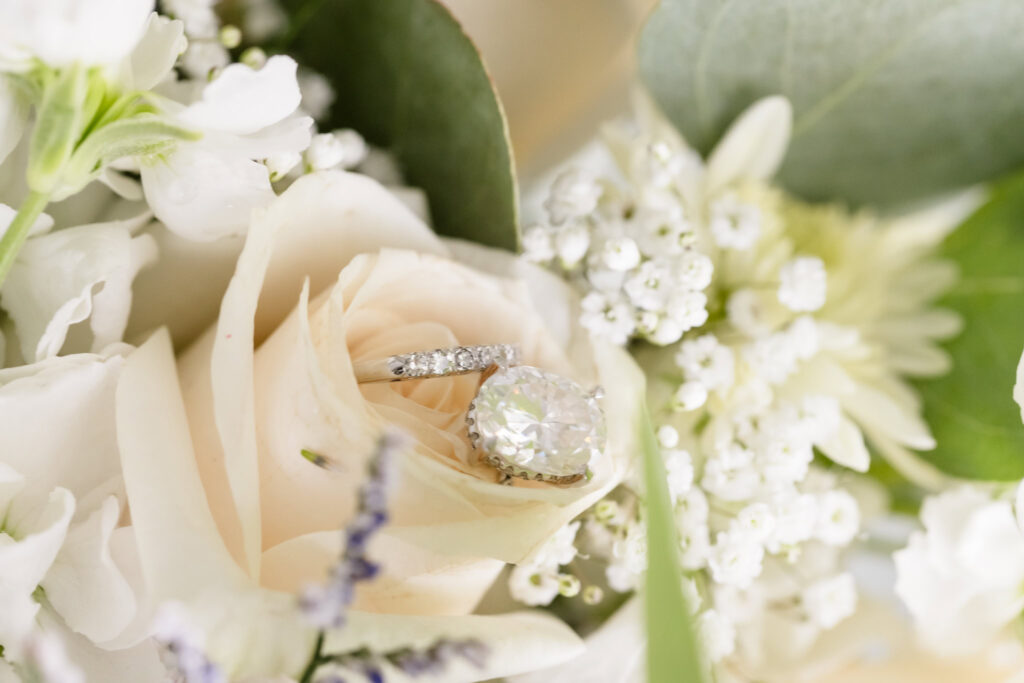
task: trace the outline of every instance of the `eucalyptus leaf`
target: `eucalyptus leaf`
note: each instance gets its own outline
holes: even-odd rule
[[[396,155],[409,183],[427,191],[435,228],[441,233],[511,250],[518,248],[516,181],[504,113],[478,51],[446,8],[434,0],[288,0],[284,3],[294,20],[284,49],[305,65],[328,77],[338,96],[324,128],[351,127]]]
[[[667,476],[656,437],[646,411],[639,427],[645,475],[648,564],[645,583],[645,600],[647,647],[647,668],[649,681],[683,681],[695,683],[705,680],[702,672],[688,606],[682,591],[682,573],[679,561],[679,539],[675,524],[673,510],[667,483]]]
[[[924,399],[925,416],[937,439],[937,449],[920,454],[941,469],[959,477],[994,480],[1015,480],[1024,477],[1024,426],[1021,421],[1021,411],[1013,399],[1016,370],[1024,343],[1024,175],[1018,175],[997,186],[990,201],[950,235],[943,247],[944,255],[958,263],[962,279],[941,304],[958,312],[964,319],[964,331],[946,346],[954,361],[951,374],[917,384]]]
[[[644,28],[639,47],[640,70],[651,92],[689,142],[706,154],[737,115],[763,95],[783,94],[791,100],[795,114],[792,144],[778,179],[797,194],[810,199],[843,199],[855,204],[896,204],[1002,175],[1024,163],[1024,128],[1020,124],[1024,93],[1019,81],[1024,70],[1024,4],[1018,0],[663,0]]]

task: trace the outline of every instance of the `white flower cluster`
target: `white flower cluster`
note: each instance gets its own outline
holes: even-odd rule
[[[672,175],[663,172],[659,177],[665,181],[665,186],[644,187],[644,193],[631,194],[582,170],[573,168],[557,177],[546,204],[547,223],[529,228],[524,235],[524,254],[534,262],[555,264],[574,278],[586,292],[582,322],[593,333],[622,344],[637,336],[661,345],[676,342],[687,331],[707,321],[707,298],[704,291],[711,282],[713,267],[710,258],[694,248],[694,231],[689,210],[671,185]],[[666,148],[662,162],[669,168],[683,160],[675,158]]]
[[[680,538],[680,567],[698,580],[705,608],[697,619],[709,660],[734,657],[749,669],[765,662],[773,630],[793,629],[791,642],[810,645],[819,631],[832,628],[854,612],[857,599],[853,578],[842,569],[841,554],[861,530],[861,510],[856,497],[841,484],[854,475],[815,464],[816,453],[857,472],[870,464],[865,438],[910,478],[925,480],[933,473],[908,451],[935,445],[904,376],[941,374],[949,363],[935,342],[957,331],[956,316],[928,307],[953,281],[943,264],[927,260],[939,241],[975,204],[975,197],[961,197],[926,214],[881,223],[872,216],[794,201],[766,182],[780,163],[788,140],[791,113],[785,100],[768,97],[743,114],[704,163],[649,106],[640,105],[635,123],[610,128],[604,143],[618,167],[599,180],[578,169],[557,178],[546,204],[547,221],[525,235],[526,257],[560,270],[582,290],[582,319],[591,332],[621,344],[638,337],[654,343],[632,347],[648,374],[652,407],[663,425],[659,431]],[[588,551],[608,560],[606,581],[618,592],[635,589],[646,564],[646,537],[633,505],[618,495],[619,505],[605,500],[587,516]],[[700,301],[689,309],[675,303]]]
[[[573,597],[580,593],[581,582],[574,574],[561,572],[561,567],[573,561],[577,554],[575,539],[581,523],[577,520],[561,528],[552,537],[525,560],[513,568],[509,580],[509,587],[513,598],[527,605],[537,606],[550,604],[557,596]]]
[[[809,457],[796,452],[811,447],[805,442],[786,443],[766,439],[764,430],[754,439],[763,439],[776,457],[783,452],[803,463],[799,485],[788,475],[769,480],[759,474],[760,454],[738,443],[726,450],[740,461],[735,470],[742,489],[726,485],[726,498],[711,490],[729,478],[707,462],[701,480],[695,483],[693,459],[688,451],[679,448],[680,436],[673,427],[665,425],[658,430],[680,537],[680,565],[688,574],[704,577],[697,582],[706,587],[708,608],[698,616],[698,625],[707,646],[706,654],[713,662],[736,651],[738,632],[750,643],[764,636],[766,610],[778,611],[805,629],[830,629],[852,613],[857,602],[852,577],[840,569],[840,551],[853,540],[860,528],[860,511],[855,497],[836,486],[836,478],[820,468],[808,468]],[[646,568],[646,537],[643,521],[628,513],[628,507],[606,500],[593,509],[587,523],[588,549],[608,559],[606,577],[610,587],[621,592],[636,589]],[[765,415],[766,430],[778,429],[783,418]],[[788,431],[798,429],[795,421],[785,425]],[[804,424],[804,430],[820,426]]]

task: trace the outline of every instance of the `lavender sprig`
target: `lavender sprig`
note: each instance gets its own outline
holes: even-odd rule
[[[218,666],[209,660],[202,646],[202,638],[188,622],[183,609],[175,603],[166,603],[159,611],[153,623],[154,639],[164,646],[161,656],[175,683],[227,683],[227,677]]]
[[[385,666],[389,665],[411,677],[417,677],[443,673],[454,659],[462,659],[481,669],[486,662],[487,647],[476,639],[449,640],[441,639],[425,649],[406,647],[381,653],[375,653],[366,648],[338,654],[320,656],[318,666],[333,665],[355,672],[371,683],[384,683]],[[332,672],[314,679],[314,683],[348,683],[340,673]]]
[[[388,520],[387,501],[388,471],[395,452],[401,447],[404,440],[399,434],[386,433],[379,440],[369,462],[367,478],[359,490],[357,511],[355,517],[344,530],[344,542],[339,562],[331,568],[327,581],[323,584],[308,587],[300,597],[300,607],[311,623],[320,628],[337,628],[344,625],[347,610],[354,598],[355,584],[373,579],[379,572],[380,566],[369,558],[366,551],[370,540]]]
[[[476,639],[441,639],[424,649],[405,647],[380,653],[364,648],[344,653],[324,654],[325,629],[342,627],[345,623],[348,609],[354,598],[356,583],[373,579],[380,572],[380,566],[367,556],[368,543],[388,520],[387,497],[390,463],[395,454],[403,445],[404,439],[396,433],[386,433],[379,440],[369,462],[367,478],[359,489],[357,514],[344,531],[344,544],[338,564],[331,568],[327,582],[307,588],[300,597],[300,607],[310,621],[320,629],[313,656],[300,679],[300,683],[345,683],[345,678],[333,671],[314,678],[321,668],[330,665],[356,672],[372,683],[383,683],[385,667],[390,666],[413,677],[443,672],[453,659],[459,658],[482,668],[487,654],[486,647]],[[303,456],[316,464],[326,460],[310,451],[303,451]]]

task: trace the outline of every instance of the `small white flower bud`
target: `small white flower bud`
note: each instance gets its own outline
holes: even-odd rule
[[[260,69],[266,64],[267,56],[265,52],[260,48],[255,46],[246,49],[240,56],[239,61],[253,69]]]
[[[236,48],[241,44],[242,36],[241,30],[237,26],[231,25],[224,25],[219,32],[219,41],[225,48],[232,49]]]
[[[617,517],[620,511],[618,504],[613,500],[605,499],[598,502],[593,508],[595,519],[600,522],[607,522]]]
[[[664,346],[677,342],[682,336],[685,331],[683,324],[675,318],[665,316],[661,318],[653,332],[649,335],[649,339],[653,344]]]
[[[576,266],[586,254],[590,245],[590,233],[585,225],[576,223],[559,230],[555,239],[558,258],[565,269],[570,269]]]
[[[344,142],[332,133],[322,133],[314,136],[305,154],[307,166],[314,171],[326,170],[339,166],[345,158],[346,152]]]
[[[703,384],[696,381],[686,381],[676,391],[673,398],[673,403],[679,410],[688,411],[696,410],[704,406],[708,398],[708,388]]]
[[[657,435],[659,443],[663,448],[671,449],[676,447],[678,444],[680,439],[678,431],[670,425],[663,425],[658,430]]]
[[[190,43],[180,59],[181,69],[190,77],[197,80],[210,79],[230,63],[230,57],[224,47],[218,43],[210,41],[196,41]]]
[[[628,237],[617,237],[609,240],[605,243],[602,253],[603,261],[608,268],[617,271],[626,271],[636,267],[640,263],[641,255],[638,247],[634,240]]]
[[[537,263],[545,263],[551,260],[554,256],[554,251],[549,230],[542,226],[537,225],[528,228],[524,231],[522,240],[523,250],[523,254],[527,260]]]
[[[552,186],[550,195],[544,205],[548,212],[552,223],[559,226],[567,220],[586,215],[595,209],[603,191],[592,175],[578,168],[572,168],[560,174],[554,182]]]
[[[328,112],[335,99],[335,92],[327,78],[316,72],[301,67],[298,73],[298,81],[301,94],[301,108],[316,120],[324,118]]]
[[[350,129],[341,129],[333,132],[334,137],[338,140],[343,150],[343,157],[340,163],[342,167],[347,169],[356,167],[365,160],[368,150],[367,144],[362,136],[354,130]]]
[[[579,578],[571,574],[558,574],[559,593],[563,596],[571,598],[579,594],[581,589],[581,583]]]
[[[284,177],[302,161],[302,155],[297,152],[288,152],[269,157],[263,162],[267,167],[270,174],[270,179],[273,183]]]
[[[603,591],[599,586],[592,585],[587,587],[583,590],[583,594],[582,598],[585,604],[590,605],[594,605],[598,604],[602,601],[604,596]]]

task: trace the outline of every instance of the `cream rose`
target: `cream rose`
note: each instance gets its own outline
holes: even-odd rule
[[[158,335],[145,344],[128,365],[119,421],[133,435],[123,438],[127,490],[138,537],[147,536],[139,524],[165,530],[182,501],[162,505],[152,497],[205,496],[211,515],[196,521],[186,553],[197,557],[196,538],[211,547],[231,582],[283,596],[322,579],[339,554],[340,530],[354,512],[355,496],[376,436],[391,424],[411,437],[412,445],[401,454],[389,493],[390,522],[370,551],[383,563],[383,575],[358,593],[356,610],[387,615],[389,636],[439,617],[457,632],[475,633],[474,620],[512,619],[494,630],[512,643],[519,632],[540,659],[510,656],[491,676],[545,666],[576,653],[570,631],[554,620],[521,614],[498,617],[468,616],[505,562],[519,562],[558,529],[623,480],[631,464],[632,435],[643,376],[622,349],[590,343],[577,325],[573,298],[563,282],[504,253],[467,244],[442,241],[387,190],[362,175],[331,173],[304,177],[254,218],[215,326],[183,353],[177,366],[183,400],[176,398],[172,378],[167,378],[167,336]],[[464,416],[479,379],[473,376],[376,385],[356,384],[352,362],[452,344],[516,343],[526,362],[604,389],[609,445],[586,484],[565,488],[536,483],[498,485],[494,470],[479,464],[465,434]],[[169,407],[152,405],[152,387],[163,386],[185,412],[159,429],[159,445],[144,433],[154,414],[167,414]],[[157,453],[141,454],[130,445],[182,452],[191,440],[195,462],[162,464]],[[195,600],[210,591],[193,584],[188,590],[164,589],[161,599]],[[335,465],[328,470],[302,457],[303,448],[321,454]],[[228,553],[236,568],[225,567]]]

